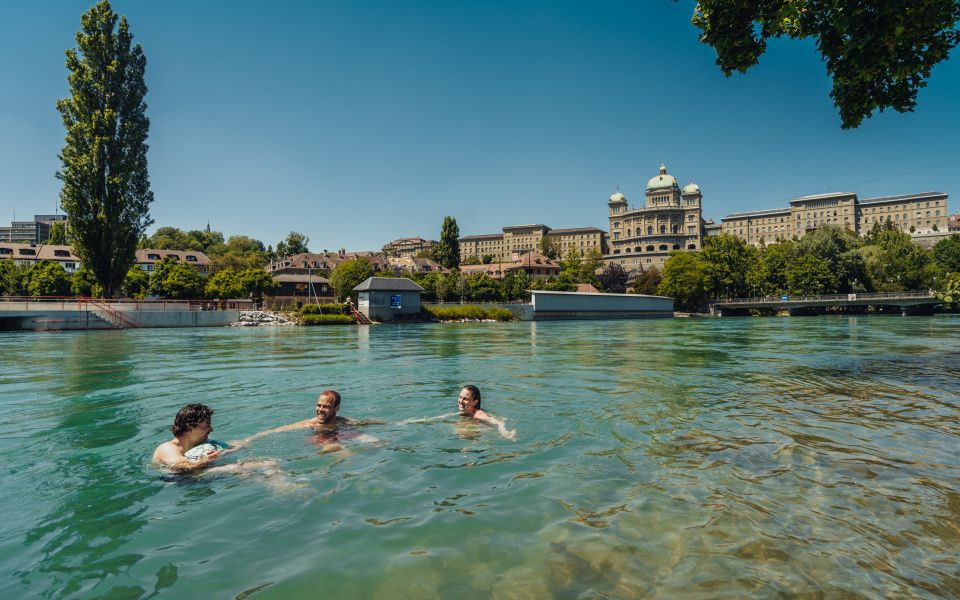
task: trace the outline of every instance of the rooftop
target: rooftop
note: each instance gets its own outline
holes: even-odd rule
[[[550,231],[551,235],[559,234],[576,233],[604,233],[604,231],[595,227],[581,227],[579,228],[553,229]]]
[[[784,208],[770,209],[738,213],[734,213],[721,218],[721,222],[730,219],[749,217],[754,217],[767,216],[779,214],[789,214],[792,210],[788,207]]]
[[[423,288],[411,280],[404,278],[370,277],[352,289],[352,291],[418,291],[422,292]]]
[[[932,192],[924,192],[913,194],[880,197],[865,199],[859,201],[859,205],[870,204],[874,204],[907,200],[913,200],[940,199],[948,197],[946,193],[930,191]]]
[[[459,241],[470,240],[491,239],[504,237],[502,233],[497,233],[493,234],[482,234],[459,237]]]

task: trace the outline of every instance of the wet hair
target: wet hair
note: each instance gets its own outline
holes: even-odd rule
[[[210,421],[214,412],[211,408],[203,404],[188,404],[179,410],[175,417],[174,422],[171,428],[173,435],[178,437],[186,433],[201,424]]]
[[[480,409],[481,405],[481,395],[480,390],[476,386],[468,384],[469,385],[464,385],[462,389],[465,389],[470,391],[472,399],[477,400],[477,409]]]
[[[341,396],[337,391],[333,390],[325,390],[321,392],[319,397],[322,398],[325,396],[332,396],[335,401],[335,407],[339,407],[341,402]]]

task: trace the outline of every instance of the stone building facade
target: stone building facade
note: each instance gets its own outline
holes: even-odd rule
[[[383,246],[382,250],[385,256],[402,257],[414,258],[418,253],[429,251],[435,246],[437,242],[433,240],[429,240],[418,237],[408,237],[394,240]]]
[[[947,194],[936,192],[874,198],[861,200],[851,191],[799,197],[791,200],[789,207],[732,214],[722,219],[722,233],[736,236],[753,245],[770,244],[782,240],[798,239],[824,225],[832,225],[844,228],[865,236],[875,224],[889,221],[897,228],[907,233],[919,235],[948,230]]]
[[[658,174],[649,180],[646,187],[644,206],[631,208],[625,195],[618,190],[608,200],[610,226],[609,241],[609,253],[604,257],[606,262],[618,263],[626,270],[643,270],[653,266],[661,268],[671,252],[677,250],[698,250],[702,248],[705,224],[702,217],[701,189],[692,181],[681,189],[675,177],[667,173],[666,165],[661,165]]]
[[[533,251],[540,251],[543,238],[549,238],[559,250],[559,258],[565,258],[576,249],[583,256],[593,249],[603,255],[607,250],[607,239],[606,232],[594,227],[554,229],[542,224],[503,226],[502,233],[474,235],[459,238],[461,261],[474,257],[481,259],[485,256],[492,256],[495,261],[509,261],[519,255]]]

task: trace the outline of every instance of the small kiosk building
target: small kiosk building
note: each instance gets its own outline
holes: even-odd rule
[[[423,288],[411,280],[404,278],[371,277],[352,289],[358,293],[358,310],[368,318],[379,321],[389,321],[411,315],[419,315],[421,308],[421,295]]]

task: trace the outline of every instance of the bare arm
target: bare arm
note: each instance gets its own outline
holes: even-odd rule
[[[223,451],[218,451],[210,452],[201,459],[196,461],[189,460],[178,447],[170,443],[166,443],[157,448],[153,457],[153,462],[171,469],[178,472],[187,472],[206,467],[210,463],[223,454]]]
[[[516,430],[508,430],[505,425],[505,422],[483,411],[478,411],[474,414],[474,418],[482,422],[496,427],[501,437],[512,440],[516,439]]]
[[[259,432],[253,435],[231,443],[231,451],[247,445],[254,440],[267,435],[283,432],[308,428],[316,425],[316,419],[312,418],[306,420]]]
[[[432,417],[421,418],[407,419],[397,422],[397,424],[404,425],[404,424],[421,423],[429,422],[448,418],[453,416],[458,413],[448,413],[446,414],[440,415]]]

